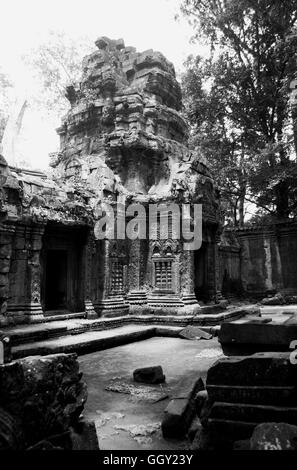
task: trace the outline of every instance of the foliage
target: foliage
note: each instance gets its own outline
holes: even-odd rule
[[[186,96],[186,111],[194,127],[194,132],[200,148],[209,158],[217,172],[221,190],[231,212],[242,199],[251,199],[268,212],[275,213],[280,219],[295,215],[296,210],[295,195],[297,190],[296,177],[296,151],[293,144],[292,114],[289,101],[290,83],[296,74],[297,40],[296,28],[297,14],[297,1],[261,0],[215,0],[211,1],[191,0],[183,0],[182,11],[190,20],[195,30],[195,38],[207,38],[211,46],[212,56],[209,61],[189,59],[183,83]],[[239,220],[242,224],[242,207]],[[238,219],[233,216],[235,224]]]
[[[93,47],[92,41],[87,38],[80,38],[76,40],[67,36],[63,33],[59,32],[51,32],[46,41],[41,43],[29,54],[24,57],[25,64],[29,65],[40,86],[40,88],[35,95],[35,99],[38,106],[44,107],[50,111],[60,115],[66,111],[69,107],[69,103],[65,96],[66,87],[70,85],[75,85],[80,78],[82,60],[84,56],[92,51]]]

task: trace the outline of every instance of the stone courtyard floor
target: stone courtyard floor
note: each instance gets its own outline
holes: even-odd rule
[[[176,338],[170,338],[154,337],[146,340],[92,353],[79,357],[80,367],[88,387],[89,395],[84,412],[84,417],[95,420],[99,442],[100,450],[137,450],[146,449],[150,450],[181,449],[189,448],[189,441],[165,440],[162,436],[160,427],[164,411],[169,401],[169,397],[154,403],[150,401],[150,391],[164,391],[170,395],[170,391],[182,380],[197,379],[201,377],[205,380],[208,368],[223,354],[217,339],[192,341]],[[166,376],[166,385],[144,386],[144,392],[137,395],[132,395],[105,390],[105,387],[116,381],[133,386],[132,374],[134,369],[152,365],[161,365]]]

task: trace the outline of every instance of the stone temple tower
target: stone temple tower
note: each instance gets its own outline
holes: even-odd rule
[[[43,316],[86,312],[86,317],[119,316],[127,314],[162,316],[167,315],[184,317],[199,314],[204,303],[217,302],[220,298],[218,282],[218,263],[219,207],[217,193],[206,161],[188,147],[188,126],[182,115],[182,97],[173,66],[161,53],[150,50],[140,53],[132,47],[126,47],[123,40],[113,40],[103,37],[96,41],[97,49],[83,60],[81,82],[66,89],[70,107],[58,131],[61,143],[59,152],[51,155],[52,176],[27,170],[9,168],[3,159],[0,170],[3,181],[0,197],[0,235],[7,244],[5,261],[11,268],[6,268],[0,300],[0,323],[42,321]],[[115,208],[115,223],[134,202],[142,205],[141,223],[146,228],[145,237],[132,239],[127,237],[98,239],[94,231],[100,212],[106,203]],[[185,249],[184,240],[175,236],[175,229],[182,225],[182,209],[177,218],[169,211],[173,203],[180,210],[183,204],[202,204],[202,247],[195,251]],[[151,222],[149,218],[150,206],[160,204],[168,208],[168,234],[163,237],[160,217]],[[119,198],[126,200],[124,209],[117,204]],[[155,237],[148,236],[153,224]],[[126,225],[134,217],[130,214],[125,220]]]
[[[216,236],[218,225],[218,206],[211,176],[206,162],[188,148],[188,126],[182,115],[182,97],[173,66],[161,53],[150,50],[140,53],[132,47],[125,47],[123,40],[111,40],[103,36],[96,41],[97,50],[83,60],[82,80],[77,87],[69,87],[66,93],[72,107],[58,130],[61,140],[61,152],[53,158],[52,164],[58,177],[65,180],[67,185],[83,185],[85,189],[96,193],[97,202],[108,201],[115,204],[118,195],[125,195],[128,202],[140,202],[147,207],[153,203],[199,203],[203,205],[203,244],[199,252],[184,252],[182,242],[171,238],[170,226],[168,239],[144,240],[107,240],[101,247],[101,255],[104,259],[92,271],[91,291],[92,303],[96,312],[106,314],[131,309],[165,310],[172,313],[199,312],[199,301],[216,300],[218,294],[216,282]]]

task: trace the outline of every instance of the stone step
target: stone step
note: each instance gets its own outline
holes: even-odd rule
[[[12,346],[22,344],[30,343],[34,341],[39,341],[71,334],[80,334],[89,331],[99,331],[107,329],[120,327],[124,325],[132,324],[139,325],[164,325],[164,327],[182,328],[188,325],[195,325],[211,334],[217,336],[220,328],[219,324],[227,320],[240,317],[246,314],[246,308],[236,308],[212,315],[208,314],[195,316],[191,315],[182,315],[178,316],[170,315],[154,315],[150,314],[146,315],[132,315],[116,316],[111,318],[107,317],[103,317],[96,319],[88,319],[82,318],[83,313],[65,315],[59,315],[52,317],[45,317],[45,322],[28,324],[20,326],[3,328],[3,331],[11,337],[11,342]]]
[[[262,404],[277,405],[286,404],[290,406],[296,405],[297,391],[295,386],[240,386],[230,385],[232,386],[224,385],[207,385],[208,398],[211,402],[220,401],[218,402],[239,403]]]
[[[12,346],[31,342],[36,341],[46,340],[52,338],[65,335],[67,334],[67,324],[65,323],[64,325],[58,326],[54,324],[39,324],[38,326],[33,328],[29,326],[23,327],[18,327],[14,329],[9,332],[10,339]]]
[[[259,405],[243,403],[237,403],[215,402],[210,410],[209,420],[227,420],[235,422],[261,423],[266,422],[283,422],[297,425],[297,407],[283,406],[277,406]]]
[[[12,347],[12,358],[17,359],[34,355],[44,355],[60,353],[73,353],[82,354],[110,348],[137,341],[148,339],[155,335],[155,327],[133,326],[135,327],[127,326],[107,331],[90,331],[76,335],[69,335],[54,339],[33,342]]]
[[[229,419],[224,420],[220,419],[209,419],[208,422],[207,429],[211,437],[210,436],[211,441],[217,445],[220,444],[223,449],[227,450],[227,444],[232,448],[233,446],[233,442],[236,441],[250,438],[255,428],[259,423],[257,422],[253,422],[233,421]]]

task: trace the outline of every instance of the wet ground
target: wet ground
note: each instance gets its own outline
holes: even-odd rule
[[[205,383],[207,369],[223,354],[217,339],[192,341],[176,338],[165,338],[158,337],[81,356],[79,360],[81,369],[88,386],[89,395],[84,412],[84,417],[95,420],[100,448],[104,450],[145,450],[186,449],[189,445],[188,441],[165,440],[162,436],[160,427],[164,410],[169,402],[169,398],[162,399],[165,395],[169,395],[180,381],[191,377],[195,379],[202,377]],[[166,384],[150,386],[141,386],[134,383],[132,379],[133,369],[153,365],[161,365],[166,376]],[[105,390],[106,386],[131,392],[125,393]]]

